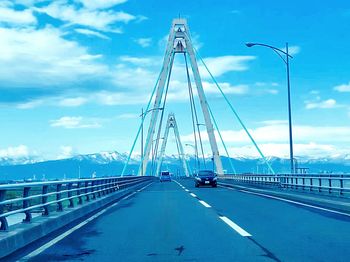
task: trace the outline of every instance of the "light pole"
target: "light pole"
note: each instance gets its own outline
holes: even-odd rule
[[[155,141],[162,140],[165,138],[163,137],[161,138],[157,139],[159,138],[157,138],[153,140],[152,141],[151,147],[152,153],[151,171],[151,176],[153,176],[155,163],[154,162],[156,161],[155,156],[157,159],[157,151],[155,154],[155,149],[157,148],[154,148],[153,144]],[[159,143],[158,141],[157,143]]]
[[[145,174],[144,173],[143,158],[143,151],[144,129],[144,119],[148,113],[153,111],[156,110],[162,110],[165,108],[160,107],[158,108],[156,108],[150,109],[145,112],[144,112],[142,107],[140,118],[141,116],[141,125],[141,175]],[[153,142],[152,140],[152,144],[153,146]],[[152,150],[153,152],[153,149]]]
[[[289,59],[290,58],[294,58],[289,54],[288,47],[288,43],[286,43],[286,51],[284,51],[280,49],[266,44],[258,43],[246,43],[247,48],[248,47],[259,46],[267,47],[271,49],[283,60],[286,65],[287,77],[288,100],[288,109],[289,129],[289,135],[290,155],[290,162],[291,174],[294,174],[294,167],[293,158],[294,160],[293,153],[293,144],[292,127],[291,106],[290,78]],[[282,56],[281,53],[285,55],[285,57]]]
[[[195,169],[199,170],[199,160],[197,156],[197,151],[195,146],[191,144],[186,143],[185,146],[189,146],[193,148],[194,150],[195,161],[197,168]]]

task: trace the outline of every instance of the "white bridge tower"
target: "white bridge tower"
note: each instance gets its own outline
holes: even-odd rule
[[[165,55],[163,65],[158,84],[149,127],[146,139],[144,155],[143,156],[139,175],[145,175],[151,150],[151,146],[156,129],[156,126],[159,112],[161,108],[161,104],[165,86],[168,78],[168,73],[171,69],[173,63],[174,55],[178,53],[187,54],[189,58],[199,98],[200,103],[204,118],[206,128],[208,135],[211,148],[217,173],[222,176],[223,172],[223,169],[214,132],[214,130],[210,116],[207,101],[203,88],[201,78],[199,72],[194,50],[190,36],[189,28],[186,19],[179,19],[181,18],[173,20],[169,36]]]
[[[159,160],[157,164],[156,174],[154,175],[158,176],[159,174],[162,163],[163,158],[165,151],[168,139],[169,133],[171,127],[174,131],[177,149],[178,151],[179,157],[182,163],[184,172],[186,177],[189,177],[189,174],[187,166],[183,148],[180,137],[177,124],[176,121],[175,116],[172,112],[171,114],[169,114],[167,122],[163,140],[159,157]]]

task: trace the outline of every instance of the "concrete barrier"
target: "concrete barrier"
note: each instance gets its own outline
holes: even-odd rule
[[[96,200],[87,202],[82,205],[73,208],[69,208],[61,212],[55,212],[47,216],[42,216],[34,218],[31,223],[22,223],[11,226],[9,232],[0,232],[0,259],[11,254],[16,251],[65,226],[92,213],[117,201],[126,195],[152,182],[153,181],[146,181],[141,183],[107,195]]]
[[[300,202],[309,205],[317,206],[323,208],[327,208],[344,213],[350,214],[350,203],[348,198],[332,196],[328,196],[316,194],[309,194],[301,192],[293,191],[282,190],[281,188],[269,187],[271,188],[255,187],[251,184],[240,185],[231,183],[231,181],[222,181],[217,184],[220,185],[233,188],[238,190],[242,190],[258,194],[265,194],[273,197],[286,199],[288,200]]]

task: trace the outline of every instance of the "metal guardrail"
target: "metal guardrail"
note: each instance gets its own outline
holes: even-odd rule
[[[303,190],[308,189],[311,191],[325,192],[332,193],[336,192],[342,195],[346,192],[350,192],[350,175],[338,174],[307,174],[297,175],[287,174],[269,175],[247,174],[242,175],[225,175],[219,179],[225,179],[232,180],[236,182],[252,183],[267,184],[274,185],[286,188],[303,189]]]
[[[63,211],[66,207],[71,208],[97,198],[145,181],[151,178],[147,176],[139,177],[134,176],[132,177],[112,177],[88,179],[84,179],[38,182],[11,184],[0,185],[0,231],[4,231],[8,230],[8,226],[7,217],[15,214],[22,213],[26,214],[23,222],[31,222],[32,218],[32,213],[42,213],[43,216],[47,216],[53,211]]]

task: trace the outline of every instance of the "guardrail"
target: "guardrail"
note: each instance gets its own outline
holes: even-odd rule
[[[342,195],[347,192],[350,192],[350,175],[338,174],[308,174],[304,175],[294,174],[296,175],[288,174],[269,175],[247,174],[242,175],[226,175],[219,179],[225,179],[232,180],[236,182],[251,183],[264,184],[275,185],[280,187],[289,188],[300,189],[304,190],[307,189],[311,191],[324,192],[332,193],[336,192]]]
[[[146,181],[152,178],[147,176],[139,177],[112,177],[88,179],[84,179],[38,182],[11,184],[0,185],[0,231],[8,231],[8,225],[7,217],[15,214],[22,213],[26,214],[23,222],[31,222],[33,213],[40,213],[44,216],[48,216],[53,211],[61,212],[66,208],[72,208],[76,206],[114,192]]]

